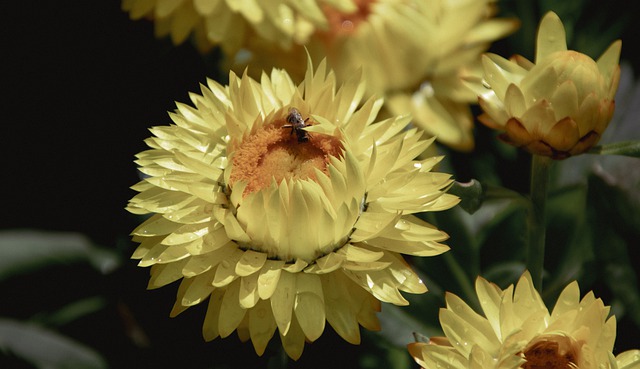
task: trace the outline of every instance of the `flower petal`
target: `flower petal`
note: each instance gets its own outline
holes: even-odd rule
[[[325,325],[325,313],[324,296],[321,281],[319,276],[305,273],[302,273],[297,276],[297,290],[294,305],[294,311],[299,324],[305,334],[306,338],[312,342],[316,340],[323,333]]]
[[[271,306],[275,320],[281,335],[287,335],[291,326],[293,308],[296,294],[296,277],[292,274],[284,271],[280,276],[277,287],[271,297]]]
[[[250,336],[257,355],[261,356],[264,352],[268,343],[272,337],[277,326],[274,319],[270,304],[267,300],[260,300],[255,307],[249,310],[249,324]]]
[[[218,326],[220,337],[224,338],[230,335],[238,326],[244,318],[247,310],[240,308],[239,301],[240,281],[236,281],[228,286],[225,292],[221,302]]]
[[[565,28],[556,13],[550,11],[545,14],[540,23],[537,37],[535,63],[538,63],[556,51],[567,51]]]

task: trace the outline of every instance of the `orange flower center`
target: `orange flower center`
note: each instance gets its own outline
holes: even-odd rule
[[[313,133],[301,133],[309,139],[305,141],[299,138],[299,132],[286,121],[286,117],[282,117],[254,130],[235,147],[232,160],[232,171],[230,177],[230,186],[239,181],[248,182],[243,195],[253,193],[271,185],[272,181],[279,183],[283,180],[294,179],[316,179],[315,172],[316,168],[328,175],[327,165],[331,156],[340,157],[343,146],[338,138],[331,136]],[[312,122],[308,121],[304,123],[311,126]]]
[[[330,40],[355,32],[359,24],[366,20],[371,12],[371,6],[376,0],[353,0],[357,7],[357,9],[351,13],[343,13],[329,6],[325,6],[323,9],[329,24],[329,29],[325,34],[326,38]]]
[[[524,352],[524,357],[527,361],[522,366],[523,369],[567,369],[578,368],[577,363],[579,350],[575,342],[567,337],[548,337],[538,340],[529,346]]]

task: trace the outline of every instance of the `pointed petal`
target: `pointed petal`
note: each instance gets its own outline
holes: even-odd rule
[[[600,56],[596,62],[599,70],[606,82],[607,81],[611,81],[614,76],[615,70],[619,68],[619,61],[621,50],[621,40],[617,40],[611,44],[604,53]]]
[[[239,249],[235,249],[228,259],[221,261],[217,268],[212,284],[216,287],[222,287],[227,285],[231,283],[236,280],[238,276],[235,272],[235,267],[238,261],[244,253]]]
[[[557,51],[566,51],[567,49],[565,30],[561,20],[556,13],[549,11],[543,18],[540,23],[537,36],[536,50],[535,63],[537,64],[542,60],[551,54]]]
[[[249,327],[250,335],[255,351],[260,357],[264,352],[268,343],[273,336],[274,333],[277,326],[274,319],[270,304],[268,301],[260,300],[256,306],[249,311]]]
[[[245,309],[249,309],[254,307],[259,300],[258,287],[258,280],[259,274],[255,273],[248,276],[242,277],[240,278],[239,299],[240,306]]]
[[[261,269],[260,274],[258,278],[258,292],[261,299],[267,300],[272,296],[278,285],[280,274],[285,263],[284,261],[267,260],[264,267]]]
[[[293,308],[296,292],[296,279],[294,275],[288,272],[282,272],[277,286],[270,300],[274,317],[281,335],[285,335],[288,333],[291,326]]]
[[[294,306],[294,311],[298,322],[308,340],[312,342],[319,338],[324,330],[325,320],[324,296],[320,276],[306,273],[301,273],[296,276],[297,280],[296,283],[297,289]]]
[[[555,113],[555,117],[558,121],[567,117],[574,117],[577,115],[579,106],[578,97],[578,92],[575,83],[571,80],[567,80],[559,85],[550,97],[550,101],[553,107]]]
[[[203,336],[206,341],[211,341],[219,336],[219,326],[218,326],[220,315],[220,311],[225,291],[220,289],[215,289],[211,295],[208,306],[205,318],[203,325]]]
[[[305,341],[305,337],[304,333],[301,328],[294,316],[290,324],[291,328],[284,334],[280,331],[279,331],[282,344],[288,356],[294,360],[298,360],[302,354],[304,347]]]
[[[349,286],[360,289],[356,286],[341,273],[330,273],[321,279],[325,297],[326,311],[326,317],[328,322],[339,335],[348,342],[355,344],[360,344],[360,336],[358,322],[356,318],[355,303],[354,297],[350,290]]]
[[[482,56],[482,62],[484,70],[484,78],[500,100],[504,99],[508,85],[512,83],[519,83],[527,73],[525,69],[514,63],[495,54],[487,53]]]
[[[557,319],[560,316],[569,311],[574,310],[579,306],[580,298],[580,292],[578,284],[575,280],[563,289],[557,300],[551,315],[553,319]]]
[[[556,150],[561,151],[567,151],[577,144],[580,139],[577,123],[569,117],[566,117],[555,124],[545,137],[545,141]]]
[[[239,276],[244,277],[255,273],[261,269],[266,261],[267,257],[266,253],[250,250],[246,250],[238,262],[235,267],[235,271]]]
[[[524,95],[518,86],[512,83],[507,88],[506,94],[505,96],[504,105],[507,109],[508,114],[513,117],[521,117],[525,112],[527,108],[527,104]]]
[[[198,304],[203,301],[210,296],[214,289],[214,288],[211,284],[213,277],[213,273],[211,271],[193,278],[191,278],[192,282],[188,286],[184,294],[180,300],[180,303],[184,306],[192,306]]]
[[[221,302],[218,326],[221,339],[229,336],[236,329],[243,319],[247,310],[243,308],[239,305],[239,294],[240,282],[236,281],[227,287]]]
[[[154,289],[168,284],[178,280],[183,277],[182,272],[182,268],[186,263],[188,259],[184,259],[172,263],[166,264],[157,264],[152,266],[151,271],[151,277],[148,284],[148,289]]]

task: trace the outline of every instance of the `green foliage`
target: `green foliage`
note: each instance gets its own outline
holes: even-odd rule
[[[597,146],[590,150],[590,153],[605,155],[621,155],[639,158],[640,156],[640,141],[629,141],[627,142],[618,142],[606,145]]]
[[[8,319],[0,319],[0,348],[3,352],[12,354],[21,358],[39,368],[74,369],[100,369],[107,368],[106,362],[98,353],[82,344],[57,333],[35,325]]]
[[[8,231],[0,231],[0,282],[11,277],[36,270],[50,265],[66,265],[78,262],[85,262],[89,263],[98,270],[106,273],[115,269],[120,261],[111,251],[93,246],[87,237],[77,233],[70,233],[48,232],[33,230],[10,230]]]

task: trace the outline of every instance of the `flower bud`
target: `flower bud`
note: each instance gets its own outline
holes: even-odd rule
[[[483,81],[472,86],[478,95],[480,105],[484,112],[478,119],[488,127],[504,131],[500,136],[502,140],[517,147],[522,147],[533,154],[546,156],[556,159],[562,159],[585,152],[597,143],[611,120],[614,110],[614,96],[618,86],[620,70],[618,63],[621,49],[621,40],[615,41],[596,62],[585,54],[567,49],[564,27],[556,14],[550,11],[542,20],[538,31],[535,64],[520,56],[507,60],[495,54],[483,55]]]

